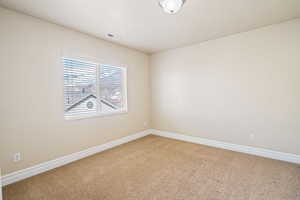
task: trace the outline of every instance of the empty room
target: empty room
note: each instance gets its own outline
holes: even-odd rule
[[[300,0],[108,0],[0,0],[0,187],[0,200],[300,200]]]

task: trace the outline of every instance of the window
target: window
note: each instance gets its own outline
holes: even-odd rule
[[[99,116],[109,114],[127,112],[127,107],[126,68],[78,60],[67,58],[63,58],[64,74],[64,115],[66,119],[72,119],[89,117],[94,116]]]

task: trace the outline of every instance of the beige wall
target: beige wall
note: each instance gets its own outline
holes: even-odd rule
[[[247,32],[182,48],[171,50],[153,55],[151,59],[152,105],[152,128],[211,139],[293,153],[300,154],[300,19],[283,23]],[[253,140],[250,139],[250,134],[254,134]]]
[[[24,15],[0,8],[0,114],[0,165],[4,174],[28,167],[46,161],[75,152],[150,128],[143,123],[149,122],[150,89],[148,67],[149,56],[134,50],[123,47],[80,33]],[[65,121],[63,117],[63,68],[60,62],[62,56],[81,57],[110,64],[125,64],[128,68],[128,104],[129,112],[126,114],[72,121]],[[12,155],[16,152],[22,152],[22,161],[14,163]]]

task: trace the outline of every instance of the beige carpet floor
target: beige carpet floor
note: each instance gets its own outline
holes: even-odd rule
[[[81,160],[5,187],[4,200],[300,200],[300,166],[284,162],[244,154],[175,140],[151,135]]]

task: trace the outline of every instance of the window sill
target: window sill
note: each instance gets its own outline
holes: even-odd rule
[[[119,110],[117,111],[110,112],[95,114],[85,115],[70,117],[65,116],[64,119],[69,121],[70,120],[79,120],[91,118],[102,117],[108,116],[119,115],[128,113],[128,111],[126,110]]]

